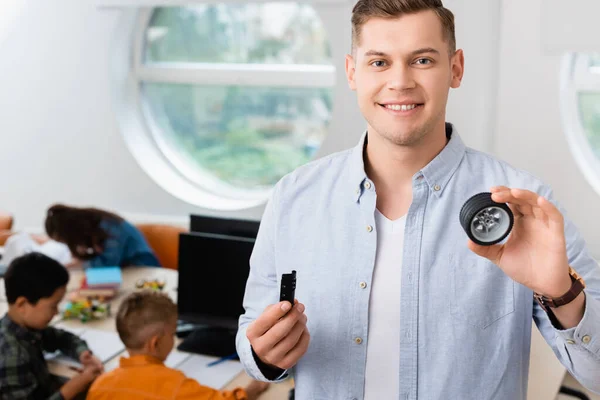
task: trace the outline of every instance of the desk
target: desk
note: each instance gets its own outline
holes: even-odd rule
[[[59,321],[63,327],[78,328],[86,327],[109,331],[115,331],[115,316],[118,308],[124,297],[135,290],[135,282],[140,279],[160,279],[166,281],[165,291],[175,302],[177,299],[177,289],[178,278],[177,271],[161,268],[149,268],[129,267],[123,269],[123,282],[121,290],[111,303],[111,317],[101,320],[94,320],[83,323],[77,320],[63,320],[58,316],[53,320],[53,324]],[[293,386],[291,379],[284,382],[276,384],[272,384],[270,388],[259,397],[260,400],[287,400],[289,391]],[[67,286],[67,295],[77,289],[83,276],[83,270],[70,270],[70,280]],[[242,372],[225,386],[220,389],[232,389],[239,386],[246,386],[252,379],[244,372]],[[53,374],[63,376],[71,376],[75,373],[66,367],[57,363],[49,362],[49,368]],[[109,370],[118,365],[119,355],[109,361],[106,365],[106,369]],[[176,346],[180,341],[182,339],[177,339]],[[0,303],[0,312],[2,306]]]
[[[554,400],[563,381],[566,370],[558,360],[537,329],[534,324],[532,332],[532,338],[529,379],[528,400]],[[61,323],[74,328],[84,326],[111,331],[115,330],[114,315],[123,297],[132,291],[137,280],[141,278],[151,279],[157,277],[166,281],[165,291],[176,301],[177,271],[158,268],[126,268],[123,272],[123,291],[112,303],[113,317],[106,320],[96,321],[90,321],[84,324],[77,321],[65,321]],[[287,381],[273,386],[259,398],[263,400],[286,400],[289,389],[293,386],[292,381]],[[247,374],[242,373],[222,389],[231,389],[237,386],[244,386],[251,380]],[[76,290],[83,275],[82,270],[71,270],[71,279],[68,286],[69,291]],[[0,315],[4,315],[7,309],[3,283],[0,278]],[[61,375],[69,375],[73,372],[64,367],[55,365],[52,366],[54,373]],[[118,357],[107,363],[107,368],[114,366],[118,361]]]

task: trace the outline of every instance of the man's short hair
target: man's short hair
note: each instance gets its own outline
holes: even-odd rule
[[[150,290],[145,290],[129,294],[122,302],[118,310],[116,320],[116,327],[121,340],[127,348],[134,349],[141,349],[147,341],[154,335],[158,334],[164,329],[166,324],[177,317],[177,306],[166,294]]]
[[[29,303],[35,305],[40,299],[51,297],[57,289],[67,285],[69,278],[69,274],[66,268],[57,261],[39,252],[31,252],[16,258],[11,262],[4,276],[5,289],[7,300],[9,304],[14,304],[18,297],[25,297]]]
[[[456,46],[454,16],[452,12],[444,7],[441,0],[359,0],[353,8],[351,21],[352,25],[352,53],[360,42],[362,26],[371,18],[397,18],[403,15],[416,13],[422,11],[430,10],[434,11],[441,21],[443,38],[448,42],[449,48],[449,54],[453,55],[456,50]]]

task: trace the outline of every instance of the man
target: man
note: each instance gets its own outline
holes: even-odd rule
[[[280,180],[265,211],[251,261],[251,266],[237,340],[238,351],[248,373],[259,380],[283,380],[293,366],[297,399],[526,399],[532,319],[560,360],[582,384],[600,393],[600,270],[586,250],[582,239],[553,203],[551,190],[536,178],[491,157],[465,147],[454,127],[444,121],[449,88],[459,88],[464,70],[463,52],[455,49],[453,14],[438,0],[359,0],[352,11],[353,48],[346,60],[346,73],[369,127],[356,148],[325,157],[300,168]],[[458,220],[461,207],[471,195],[492,190],[494,202],[508,203],[516,217],[509,239],[494,246],[479,246],[469,241]],[[278,278],[291,270],[297,270],[296,304],[278,303]],[[534,301],[534,292],[544,297],[543,305],[555,300],[559,307],[543,308]],[[584,291],[568,267],[577,271],[588,285]]]

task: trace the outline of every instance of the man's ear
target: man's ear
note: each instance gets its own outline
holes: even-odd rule
[[[460,87],[464,72],[464,53],[462,49],[458,49],[454,54],[451,59],[451,72],[452,74],[450,88],[456,88]]]
[[[345,58],[345,67],[348,83],[351,90],[356,90],[355,75],[355,65],[356,67],[355,61],[352,55],[348,54]]]

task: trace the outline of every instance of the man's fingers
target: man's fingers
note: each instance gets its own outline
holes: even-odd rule
[[[538,203],[539,207],[543,210],[548,219],[550,227],[563,233],[564,227],[564,218],[560,211],[549,201],[541,195],[538,199]]]
[[[249,338],[251,344],[256,353],[262,358],[267,357],[274,347],[284,338],[290,333],[299,320],[304,323],[307,317],[303,314],[304,308],[304,304],[298,303],[293,309],[266,332],[262,336],[254,338]]]
[[[509,190],[504,190],[496,192],[492,194],[492,200],[499,202],[506,202],[519,205],[528,205],[532,207],[538,207],[537,200],[539,195],[531,191],[523,189],[511,189]]]
[[[497,244],[489,246],[485,246],[479,245],[468,239],[468,247],[471,251],[480,256],[488,259],[492,262],[497,264],[502,255],[503,245]]]
[[[304,304],[299,303],[294,306],[292,310],[287,314],[276,324],[267,332],[261,337],[261,341],[263,339],[274,345],[278,343],[289,334],[296,324],[300,321],[305,321],[306,317],[303,313],[305,309]]]
[[[253,322],[248,327],[246,334],[250,341],[263,335],[272,327],[291,309],[292,305],[287,301],[283,301],[266,308],[264,312]]]
[[[543,220],[546,223],[547,217],[544,210],[540,207],[539,200],[542,197],[537,194],[528,190],[520,189],[510,189],[502,186],[501,189],[496,189],[496,191],[492,191],[492,199],[497,202],[503,203],[507,203],[515,215],[516,216],[524,215],[527,216],[533,216],[537,219]]]
[[[297,344],[283,359],[278,365],[278,367],[286,370],[292,368],[304,354],[309,346],[310,340],[310,335],[307,329],[305,329],[302,334]]]
[[[270,363],[280,362],[284,357],[288,353],[296,346],[302,334],[306,328],[307,317],[303,314],[287,335],[280,340],[272,349],[267,356],[274,362]]]

